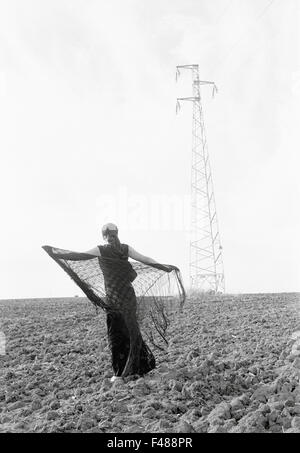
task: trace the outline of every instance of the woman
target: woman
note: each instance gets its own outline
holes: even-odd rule
[[[152,370],[155,366],[155,359],[151,351],[143,340],[137,321],[136,315],[137,303],[135,293],[131,283],[135,277],[133,269],[128,262],[128,279],[124,279],[124,275],[120,278],[111,278],[110,272],[106,272],[102,269],[104,274],[106,294],[109,304],[113,309],[107,313],[107,324],[109,343],[112,355],[112,366],[115,374],[111,380],[112,382],[119,377],[124,377],[130,374],[142,375]],[[118,229],[115,224],[109,223],[102,227],[102,234],[104,241],[104,245],[95,247],[85,253],[96,256],[127,261],[131,258],[144,264],[155,265],[168,272],[172,271],[176,267],[162,265],[158,263],[153,259],[143,255],[134,250],[131,246],[121,243],[118,236]]]
[[[112,355],[112,365],[114,373],[111,381],[131,375],[144,375],[155,367],[155,359],[149,348],[143,340],[137,319],[137,294],[139,298],[139,307],[145,301],[144,310],[149,316],[147,320],[147,335],[153,344],[157,346],[156,337],[166,342],[166,329],[168,325],[166,315],[167,303],[172,299],[172,308],[184,304],[185,294],[181,279],[180,272],[177,267],[158,263],[154,260],[139,253],[130,246],[119,241],[117,225],[108,222],[102,229],[104,244],[91,249],[84,253],[79,253],[43,245],[44,250],[54,259],[75,282],[95,305],[105,310],[107,314],[107,326],[109,343]],[[170,292],[171,279],[177,290]],[[131,265],[127,258],[140,262]],[[166,293],[163,289],[166,282],[168,289]],[[165,297],[169,290],[170,297]],[[175,293],[180,296],[176,297]]]

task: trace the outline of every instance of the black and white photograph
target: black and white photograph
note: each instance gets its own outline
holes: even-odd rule
[[[1,155],[0,314],[0,434],[50,433],[99,434],[99,448],[128,448],[139,452],[155,448],[194,450],[201,434],[300,434],[300,81],[300,0],[0,0],[0,151]]]

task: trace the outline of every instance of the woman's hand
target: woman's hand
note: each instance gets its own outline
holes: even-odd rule
[[[169,273],[175,270],[178,271],[180,270],[175,266],[173,265],[162,265],[163,270],[164,270]]]
[[[167,265],[167,266],[169,269],[168,273],[169,272],[170,272],[174,270],[179,271],[179,268],[173,265]]]

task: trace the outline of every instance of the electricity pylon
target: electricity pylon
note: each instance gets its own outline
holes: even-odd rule
[[[190,284],[192,289],[209,292],[225,292],[224,270],[223,266],[222,249],[218,225],[211,169],[209,159],[200,92],[200,85],[212,85],[213,89],[213,96],[217,89],[214,82],[204,81],[200,80],[199,75],[199,69],[198,65],[182,65],[176,67],[176,81],[180,74],[180,70],[186,69],[192,72],[193,97],[177,98],[177,112],[180,107],[180,101],[191,101],[193,106],[192,149],[191,192],[191,229],[190,252]]]

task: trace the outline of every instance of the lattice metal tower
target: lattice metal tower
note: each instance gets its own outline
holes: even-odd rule
[[[224,271],[220,239],[213,186],[212,176],[207,145],[201,101],[200,90],[200,85],[212,85],[213,89],[213,96],[216,90],[215,82],[201,81],[199,77],[199,69],[198,65],[183,65],[177,66],[176,77],[176,81],[180,74],[180,70],[185,69],[190,70],[192,74],[193,97],[177,98],[177,109],[180,108],[180,101],[191,101],[193,105],[192,150],[191,191],[191,229],[190,252],[190,282],[191,288],[202,291],[225,292]]]

